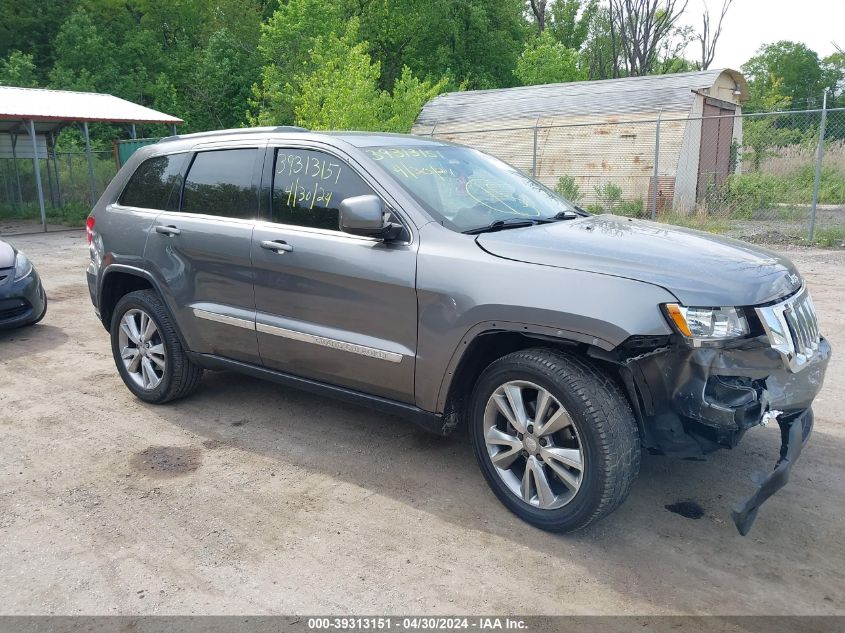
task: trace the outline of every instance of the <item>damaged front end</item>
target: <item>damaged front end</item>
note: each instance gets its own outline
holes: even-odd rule
[[[776,420],[781,429],[782,445],[773,473],[752,477],[758,490],[734,508],[732,517],[740,533],[747,535],[762,503],[786,484],[791,469],[810,433],[813,425],[812,403],[821,388],[831,351],[829,343],[819,335],[809,294],[803,288],[786,300],[745,310],[749,323],[748,335],[732,340],[712,342],[693,341],[682,336],[632,338],[619,348],[615,360],[638,419],[644,445],[653,451],[682,458],[696,458],[719,448],[733,448],[750,428]]]

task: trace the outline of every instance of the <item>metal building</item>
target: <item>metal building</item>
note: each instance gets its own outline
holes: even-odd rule
[[[741,144],[741,103],[749,96],[746,81],[738,71],[726,69],[652,76],[449,93],[438,96],[424,106],[412,130],[414,134],[431,135],[483,149],[530,173],[552,188],[562,176],[570,177],[586,192],[588,201],[601,184],[611,182],[622,190],[625,201],[660,199],[659,205],[689,210],[710,184],[720,184],[731,170],[737,171],[735,147]]]

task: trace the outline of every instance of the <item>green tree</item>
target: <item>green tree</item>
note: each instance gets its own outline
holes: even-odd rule
[[[316,39],[307,64],[311,71],[298,74],[295,78],[296,91],[293,96],[296,123],[310,129],[345,129],[408,132],[424,103],[441,91],[448,81],[442,78],[439,82],[421,81],[405,66],[391,93],[379,89],[380,62],[371,60],[367,41],[358,41],[358,20],[353,18],[342,35],[321,36]]]
[[[742,67],[749,84],[750,99],[745,105],[746,111],[764,111],[767,102],[775,101],[788,102],[794,108],[819,107],[822,94],[826,87],[826,79],[818,55],[800,42],[780,41],[760,48],[755,56],[748,60]]]
[[[12,50],[6,58],[0,60],[0,85],[22,87],[38,87],[38,82],[36,74],[36,67],[33,61],[33,55],[23,53],[17,50]]]
[[[570,49],[580,50],[586,42],[592,23],[598,12],[599,6],[597,0],[558,0],[551,5],[550,11],[551,21],[547,28],[559,43]]]
[[[281,6],[262,27],[258,51],[262,66],[259,79],[252,88],[247,119],[251,125],[290,124],[294,122],[294,75],[308,74],[311,70],[311,53],[320,38],[330,38],[342,29],[341,14],[337,3],[321,0],[292,0]]]
[[[378,87],[379,63],[373,63],[367,52],[366,42],[356,42],[358,21],[352,21],[343,35],[339,36],[333,34],[317,37],[307,66],[313,71],[299,74],[294,78],[298,90],[294,96],[296,124],[313,129],[348,129],[371,130],[378,129],[380,121],[379,113],[381,97]]]
[[[586,79],[586,72],[581,69],[578,51],[566,47],[554,38],[547,28],[541,35],[527,44],[522,54],[518,59],[514,73],[522,85],[528,85],[569,82]]]

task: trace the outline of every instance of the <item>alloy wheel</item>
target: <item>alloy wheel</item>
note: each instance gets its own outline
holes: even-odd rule
[[[145,311],[138,309],[130,309],[121,317],[119,333],[119,346],[121,358],[128,375],[135,384],[145,390],[153,390],[160,384],[164,377],[166,369],[166,359],[164,343],[155,321]]]
[[[575,497],[582,483],[585,466],[585,455],[575,422],[559,401],[547,390],[529,381],[508,381],[493,391],[485,408],[483,429],[487,452],[497,474],[513,494],[527,504],[540,509],[551,510],[565,506]]]

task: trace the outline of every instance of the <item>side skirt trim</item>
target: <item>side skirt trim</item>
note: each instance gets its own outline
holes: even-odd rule
[[[448,435],[454,427],[446,422],[442,415],[423,410],[413,405],[329,384],[210,354],[187,352],[192,361],[205,369],[234,371],[306,391],[363,406],[408,419],[428,431],[440,435]]]

